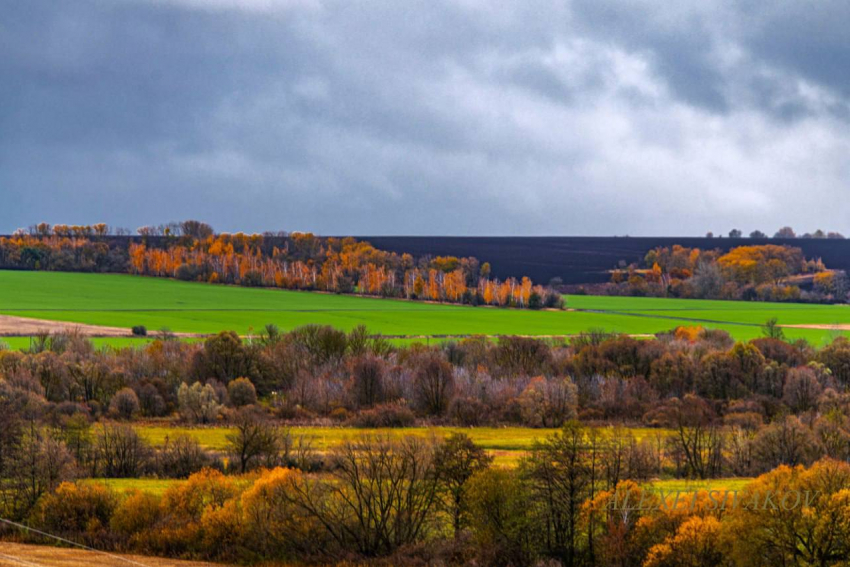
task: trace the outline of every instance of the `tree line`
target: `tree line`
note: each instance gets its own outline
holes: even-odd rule
[[[409,254],[397,254],[376,249],[368,243],[351,238],[321,238],[309,233],[217,234],[207,225],[193,220],[158,229],[139,229],[139,237],[112,236],[106,224],[76,226],[40,224],[9,237],[0,237],[0,268],[64,271],[116,272],[202,282],[319,291],[455,303],[536,309],[563,307],[563,300],[555,290],[536,285],[527,277],[500,280],[491,277],[489,264],[479,262],[476,258],[426,257],[415,259]]]
[[[704,478],[753,475],[781,464],[808,464],[821,457],[850,458],[850,342],[844,336],[817,350],[804,342],[783,342],[780,327],[765,326],[766,337],[736,344],[726,332],[685,326],[650,341],[590,332],[566,342],[507,336],[495,341],[477,338],[431,346],[417,345],[397,347],[359,327],[348,333],[328,327],[306,326],[284,334],[272,326],[248,341],[226,331],[197,344],[161,338],[142,348],[95,348],[83,337],[64,334],[38,337],[27,352],[0,350],[0,398],[8,404],[7,418],[21,425],[4,429],[24,433],[47,423],[63,434],[52,439],[78,449],[74,459],[93,476],[107,476],[91,447],[101,421],[131,423],[141,419],[168,418],[190,424],[230,424],[253,417],[291,424],[332,424],[361,427],[403,427],[420,425],[561,427],[575,418],[588,425],[637,425],[657,429],[658,435],[628,442],[628,459],[648,474]]]
[[[723,254],[719,249],[707,250],[678,246],[656,248],[646,253],[643,266],[634,265],[612,271],[611,284],[601,286],[598,291],[609,294],[709,299],[819,302],[823,303],[846,302],[850,293],[850,279],[842,272],[828,270],[820,259],[806,259],[800,248],[783,245],[738,246]]]
[[[506,564],[619,565],[832,564],[841,556],[842,518],[850,509],[845,493],[850,455],[850,341],[842,337],[821,348],[781,339],[781,329],[770,323],[760,339],[735,343],[726,332],[684,326],[649,341],[592,332],[564,341],[512,337],[397,347],[361,328],[348,332],[312,325],[284,334],[271,325],[249,341],[225,331],[200,343],[183,343],[164,335],[143,348],[96,348],[76,334],[41,335],[27,351],[0,350],[0,504],[3,516],[101,547],[164,555],[250,562],[285,560],[332,562],[359,557],[391,564]],[[758,490],[819,490],[815,513],[717,508],[708,496],[652,510],[617,510],[607,506],[616,490],[640,498],[642,487],[655,478],[703,479],[760,475]],[[322,453],[289,428],[298,423],[391,427],[417,425],[522,425],[561,429],[535,443],[514,469],[494,466],[489,455],[461,435],[442,439],[366,435]],[[133,426],[136,420],[171,416],[173,423],[229,425],[227,449],[213,452],[182,435],[152,447]],[[160,496],[141,492],[118,493],[81,478],[189,478]],[[796,549],[788,543],[806,537],[812,549]],[[648,426],[650,434],[635,435],[632,425]]]
[[[846,239],[844,235],[835,231],[825,231],[821,229],[817,229],[812,232],[806,232],[798,236],[794,229],[789,226],[784,226],[777,230],[772,237],[775,239],[792,239],[796,238],[809,239],[820,239],[841,240]],[[759,230],[754,230],[747,235],[752,239],[769,239],[769,235]],[[730,238],[739,239],[744,237],[744,232],[736,228],[729,231],[728,236]],[[714,238],[715,234],[709,231],[706,235],[707,238]]]
[[[34,528],[102,549],[257,564],[279,561],[315,564],[554,566],[679,566],[844,565],[850,540],[850,464],[826,457],[808,467],[781,465],[737,490],[719,488],[686,492],[656,490],[615,466],[616,440],[570,422],[560,431],[536,442],[515,468],[496,467],[489,456],[461,432],[442,440],[413,437],[360,436],[329,451],[329,472],[317,473],[290,467],[267,468],[236,478],[206,467],[159,495],[137,490],[120,493],[98,483],[63,482],[42,495],[24,518]],[[40,536],[25,532],[16,536],[43,542]]]

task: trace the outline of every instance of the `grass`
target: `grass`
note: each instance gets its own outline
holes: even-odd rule
[[[106,347],[120,348],[131,347],[141,347],[146,345],[155,340],[155,337],[144,338],[122,337],[93,337],[89,339],[94,345],[98,349]],[[20,337],[16,336],[14,337],[0,337],[0,343],[5,344],[8,348],[16,350],[26,350],[30,348],[32,337],[22,336]]]
[[[309,427],[291,427],[291,434],[297,438],[303,436],[315,450],[323,452],[361,435],[389,435],[393,437],[414,436],[425,438],[432,436],[439,438],[445,437],[455,432],[463,432],[494,457],[494,464],[502,466],[514,467],[537,440],[541,440],[559,430],[553,429],[541,429],[518,427],[485,427],[471,428],[449,427],[418,427],[390,429],[371,429],[336,427]],[[136,428],[145,440],[154,445],[161,445],[178,435],[187,435],[193,438],[205,449],[216,451],[225,451],[228,447],[227,435],[233,430],[226,427],[177,427],[157,425],[141,425]],[[637,440],[651,439],[658,435],[666,436],[668,432],[662,429],[646,428],[628,428]]]
[[[449,427],[382,428],[374,429],[337,427],[292,427],[290,431],[294,437],[303,436],[311,441],[312,446],[317,450],[323,451],[362,435],[415,436],[425,438],[433,435],[439,438],[445,437],[455,432],[465,433],[477,444],[485,449],[493,451],[525,451],[532,447],[535,440],[541,440],[559,430],[554,429],[515,427],[479,427],[475,428]],[[154,445],[163,445],[167,438],[172,439],[178,435],[187,435],[195,439],[202,447],[213,450],[224,450],[228,447],[227,436],[233,429],[226,427],[182,427],[151,425],[138,425],[137,429],[145,440]],[[639,440],[654,437],[657,433],[666,434],[666,430],[650,428],[629,428],[630,432]]]
[[[850,322],[850,307],[835,306],[621,297],[569,296],[568,311],[530,311],[449,305],[293,291],[231,287],[134,276],[46,272],[0,271],[0,314],[121,327],[144,325],[152,332],[163,327],[179,332],[215,333],[228,328],[247,335],[271,322],[286,330],[310,323],[326,324],[347,330],[364,323],[372,332],[397,336],[480,335],[520,334],[525,335],[571,335],[592,329],[632,334],[653,334],[681,325],[697,324],[725,330],[742,341],[760,336],[760,324],[774,316],[783,324],[826,324]],[[785,329],[789,338],[803,338],[820,345],[838,334],[829,330]],[[140,340],[127,338],[125,344],[142,344]]]
[[[654,481],[648,484],[655,490],[663,491],[666,493],[672,492],[689,493],[696,491],[713,490],[724,491],[722,490],[736,491],[740,491],[754,479],[743,477],[735,477],[733,478],[724,478],[701,480],[684,480],[680,479],[662,480]]]
[[[184,480],[176,479],[131,478],[89,478],[82,481],[86,483],[93,483],[102,484],[116,491],[140,490],[146,492],[161,495],[170,487],[185,482]]]
[[[719,490],[740,491],[754,479],[741,477],[702,480],[687,480],[679,479],[655,480],[646,485],[652,489],[666,493],[674,492],[687,493],[706,490]],[[105,478],[89,478],[82,481],[88,483],[100,483],[116,491],[140,490],[160,495],[172,486],[178,485],[186,481],[179,479],[127,478],[123,479]],[[517,461],[509,456],[505,458],[497,452],[495,461],[495,465],[514,465]]]

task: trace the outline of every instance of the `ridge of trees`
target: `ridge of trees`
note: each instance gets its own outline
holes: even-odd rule
[[[667,297],[783,301],[846,302],[850,293],[850,281],[843,272],[829,271],[820,259],[806,259],[800,248],[785,245],[765,244],[734,247],[725,254],[719,250],[704,250],[676,245],[656,248],[646,254],[643,267],[637,266],[616,270],[612,273],[611,284],[602,288],[606,293]],[[799,284],[800,278],[808,278],[808,290],[803,290]]]
[[[322,238],[309,233],[247,234],[215,234],[210,226],[194,220],[155,229],[145,226],[135,239],[110,237],[110,228],[104,224],[77,226],[40,224],[10,237],[0,238],[0,268],[67,271],[117,272],[203,282],[368,295],[455,303],[536,309],[563,307],[563,299],[554,289],[533,284],[529,278],[499,280],[490,276],[490,266],[472,257],[437,256],[415,259],[409,254],[397,254],[376,249],[368,243],[351,238]]]

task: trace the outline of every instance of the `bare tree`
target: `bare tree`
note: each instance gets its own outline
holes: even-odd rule
[[[127,478],[141,476],[151,457],[151,449],[134,429],[128,425],[105,425],[96,433],[94,450],[95,454],[94,465],[100,474],[108,478]]]
[[[421,541],[425,536],[434,513],[437,496],[438,478],[435,469],[433,442],[411,437],[396,441],[387,436],[377,437],[365,436],[355,441],[347,442],[332,452],[333,470],[330,479],[306,475],[293,484],[287,496],[299,510],[320,523],[330,537],[343,550],[353,549],[365,556],[376,556],[390,554],[402,546]]]
[[[674,399],[662,412],[667,425],[675,429],[674,440],[686,463],[689,476],[701,478],[712,478],[720,475],[722,462],[722,438],[718,420],[706,401],[695,395],[689,394],[680,400]]]
[[[271,467],[280,464],[281,453],[288,453],[288,449],[291,445],[289,433],[281,430],[271,422],[256,408],[247,407],[238,411],[234,420],[235,432],[227,435],[230,451],[239,464],[240,472],[244,473],[261,463]]]

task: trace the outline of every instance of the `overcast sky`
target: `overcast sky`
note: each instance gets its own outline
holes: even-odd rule
[[[738,228],[771,232],[788,223],[801,232],[820,228],[850,233],[850,3],[845,0],[705,2],[575,0],[554,2],[441,1],[209,0],[0,0],[0,232],[39,222],[106,223],[129,228],[189,218],[205,220],[221,231],[303,230],[326,234],[577,235],[695,235]]]

